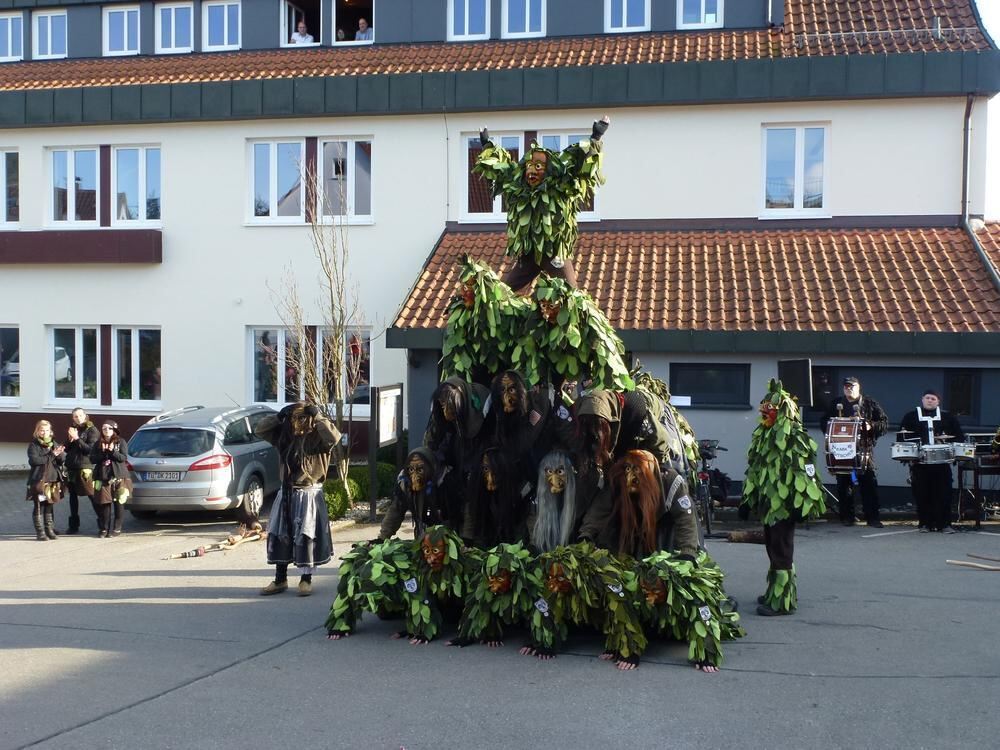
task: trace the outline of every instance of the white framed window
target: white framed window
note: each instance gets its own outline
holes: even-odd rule
[[[99,404],[101,377],[99,362],[100,342],[100,330],[98,326],[53,326],[48,328],[49,351],[48,394],[51,401],[58,402],[65,400],[86,406],[95,406]]]
[[[19,152],[12,150],[0,150],[0,190],[2,190],[2,197],[0,197],[0,225],[16,225],[19,221]]]
[[[605,32],[639,32],[651,30],[650,0],[605,0]]]
[[[722,28],[723,22],[724,0],[677,0],[677,29],[705,29]]]
[[[282,47],[316,46],[320,43],[322,10],[320,0],[279,0],[281,8],[281,34],[280,43]]]
[[[131,405],[152,408],[158,407],[161,401],[161,329],[148,327],[116,327],[112,331],[111,371],[114,381],[113,404],[123,406]]]
[[[18,61],[23,59],[23,15],[19,13],[0,13],[0,62]]]
[[[765,125],[762,129],[762,163],[763,185],[762,218],[774,218],[824,216],[829,214],[827,163],[830,150],[830,126],[825,124],[783,125]]]
[[[33,29],[33,59],[48,59],[63,58],[67,56],[68,44],[68,32],[67,15],[65,10],[53,10],[32,13]]]
[[[238,50],[241,45],[241,5],[239,1],[235,2],[231,1],[205,2],[202,6],[202,51],[215,51]]]
[[[54,149],[49,152],[51,168],[51,193],[50,218],[53,223],[69,225],[97,226],[99,211],[99,169],[98,148],[75,148],[73,149]]]
[[[374,219],[372,182],[373,168],[373,156],[372,141],[368,139],[320,139],[318,149],[319,159],[317,200],[319,208],[316,214],[326,220],[345,220],[349,223],[371,223]]]
[[[17,406],[20,400],[19,332],[19,328],[15,325],[0,325],[0,406]]]
[[[490,39],[490,0],[448,0],[448,27],[447,40],[452,41],[465,41]]]
[[[139,6],[111,6],[103,8],[103,56],[118,56],[137,55],[139,51]]]
[[[301,344],[294,332],[278,327],[259,327],[249,329],[248,341],[251,381],[249,385],[249,399],[255,403],[266,403],[282,405],[300,400],[302,396],[303,377],[299,369]]]
[[[503,0],[502,7],[502,38],[517,38],[544,37],[546,33],[546,0]]]
[[[333,20],[334,26],[333,43],[337,45],[358,45],[371,44],[375,41],[374,12],[376,0],[333,0]],[[296,0],[297,3],[304,0]]]
[[[194,15],[192,2],[156,4],[155,9],[155,53],[160,54],[171,54],[192,52],[194,48],[193,38],[194,30],[193,23]]]
[[[353,326],[344,333],[344,342],[341,356],[343,361],[344,405],[345,417],[349,412],[353,419],[366,419],[370,417],[370,391],[372,364],[371,359],[371,330],[363,326]],[[328,403],[333,404],[336,400],[339,383],[336,377],[330,374],[332,360],[336,361],[337,357],[329,354],[336,339],[334,332],[328,329],[321,329],[317,339],[317,354],[318,372],[325,389]]]
[[[250,169],[249,214],[249,223],[302,223],[304,219],[304,142],[300,139],[295,140],[250,141],[248,145]]]
[[[112,177],[111,192],[113,197],[112,225],[135,225],[139,223],[158,223],[161,219],[161,175],[160,148],[156,146],[121,146],[113,148],[112,161]]]
[[[471,171],[483,149],[478,134],[465,136],[463,140],[465,145],[464,154],[465,158],[466,180],[462,220],[476,222],[506,222],[505,209],[499,196],[493,197],[491,184]],[[523,134],[491,134],[490,136],[493,143],[501,146],[508,151],[515,160],[519,159],[523,153]]]
[[[590,138],[591,134],[586,132],[576,133],[562,133],[542,132],[538,134],[538,144],[545,148],[559,153],[568,146]],[[587,201],[582,205],[578,214],[578,221],[598,221],[599,218],[596,193],[592,193]]]

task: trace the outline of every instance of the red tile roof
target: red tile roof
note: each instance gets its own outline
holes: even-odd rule
[[[578,66],[750,59],[857,53],[916,52],[989,49],[990,44],[978,25],[969,0],[786,0],[786,22],[783,28],[560,37],[514,41],[325,47],[176,55],[57,60],[0,64],[0,90],[19,90],[261,79]],[[937,40],[930,33],[935,15],[940,18],[943,35]]]
[[[977,235],[987,255],[993,263],[995,268],[1000,269],[1000,222],[993,222],[987,224]]]
[[[778,230],[764,231],[581,231],[575,261],[580,286],[594,297],[616,328],[721,331],[1000,332],[1000,292],[992,285],[967,235],[959,228],[924,229]],[[499,274],[510,265],[504,256],[505,234],[500,231],[447,231],[427,263],[393,325],[398,328],[443,328],[449,301],[458,284],[458,259],[464,252],[491,265]],[[991,225],[988,234],[1000,259],[1000,225]]]

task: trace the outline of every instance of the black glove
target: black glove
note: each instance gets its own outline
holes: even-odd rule
[[[593,123],[591,140],[595,141],[599,141],[610,125],[610,122],[606,120],[598,120]]]
[[[311,417],[315,417],[319,415],[320,411],[319,407],[314,404],[310,404],[306,406],[303,412],[306,416]]]
[[[490,139],[488,129],[484,127],[480,132],[479,136],[481,144],[484,148],[490,144]]]

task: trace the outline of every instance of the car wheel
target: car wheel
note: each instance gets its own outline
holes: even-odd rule
[[[153,510],[143,510],[129,509],[129,511],[134,518],[144,520],[151,519],[157,515],[157,511]]]
[[[263,504],[264,496],[264,490],[263,485],[260,479],[257,475],[253,475],[247,480],[241,500],[241,504],[245,509],[255,513],[259,512]]]
[[[73,379],[73,375],[72,368],[68,366],[67,370],[66,375],[64,382],[71,382]]]

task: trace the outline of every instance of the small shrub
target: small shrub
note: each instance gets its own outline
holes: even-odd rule
[[[329,516],[332,521],[343,517],[351,507],[343,481],[336,479],[331,479],[324,482],[323,489]],[[360,496],[357,482],[349,476],[346,481],[352,496],[356,501]]]
[[[353,465],[348,468],[348,477],[355,482],[358,488],[357,494],[353,496],[354,502],[369,500],[369,472],[367,464],[363,465]]]
[[[394,489],[398,472],[394,464],[381,462],[376,464],[377,492],[377,498],[391,497]],[[355,481],[359,489],[359,494],[354,496],[354,500],[364,502],[370,500],[369,491],[369,465],[352,465],[348,471],[349,478]]]

